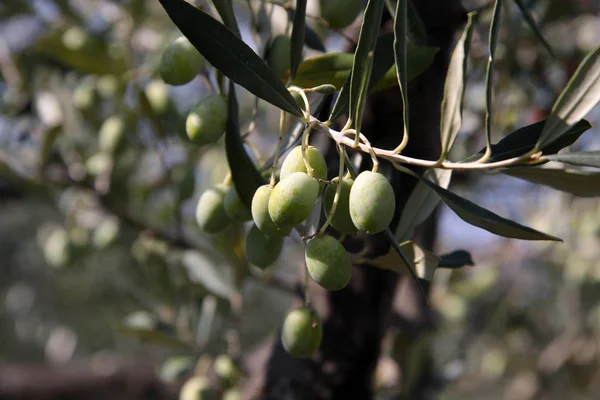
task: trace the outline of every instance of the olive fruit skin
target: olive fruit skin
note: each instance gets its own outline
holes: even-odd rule
[[[293,356],[299,358],[305,358],[310,357],[318,351],[322,338],[322,327],[320,319],[317,313],[306,306],[302,306],[295,309],[288,314],[284,321],[281,333],[281,337],[282,343],[286,351]]]
[[[283,239],[280,237],[276,237],[268,236],[255,225],[248,232],[245,243],[245,253],[249,262],[261,268],[265,268],[273,264],[277,259],[281,253],[283,246]]]
[[[183,85],[191,81],[204,67],[206,63],[205,59],[189,41],[186,37],[181,36],[168,45],[161,56],[159,71],[161,77],[165,83],[175,86]]]
[[[211,388],[206,378],[202,376],[194,376],[187,381],[182,387],[179,396],[179,400],[213,400],[217,398],[214,392]]]
[[[305,252],[305,259],[308,271],[313,279],[322,287],[328,290],[333,291],[342,289],[347,286],[350,280],[352,267],[346,250],[338,240],[328,235],[316,237],[308,242]]]
[[[155,80],[150,82],[144,90],[144,92],[152,110],[159,115],[164,115],[167,111],[170,99],[169,98],[169,88],[163,81],[159,80]]]
[[[190,140],[200,145],[206,145],[216,142],[224,132],[226,127],[228,112],[226,98],[217,94],[212,94],[202,99],[189,113],[186,120],[186,133]]]
[[[355,180],[349,178],[342,180],[340,193],[337,206],[334,214],[330,222],[331,226],[341,233],[346,234],[352,234],[357,232],[358,230],[352,221],[349,209],[349,202],[350,190]],[[323,201],[326,216],[329,218],[330,211],[333,203],[337,187],[339,184],[339,178],[334,178],[331,185],[327,187],[324,194]]]
[[[273,72],[277,75],[281,75],[290,69],[291,65],[291,40],[289,36],[285,35],[279,35],[274,37],[271,43],[267,57],[267,63]]]
[[[388,180],[381,174],[370,171],[363,171],[357,177],[350,191],[349,202],[349,208],[351,217],[354,224],[359,230],[370,234],[374,234],[385,230],[389,225],[393,218],[395,210],[395,197],[393,189]]]
[[[107,153],[115,153],[122,149],[124,144],[125,138],[126,123],[121,116],[111,116],[103,122],[99,130],[98,143],[99,149]]]
[[[278,227],[273,221],[268,210],[268,205],[271,194],[274,188],[267,184],[259,187],[256,191],[253,197],[251,208],[252,218],[257,227],[264,233],[270,236],[277,237],[281,237],[288,236],[291,231],[292,227]]]
[[[293,173],[298,172],[308,173],[302,154],[302,146],[298,146],[293,149],[289,153],[282,164],[280,174],[281,180]],[[305,152],[309,164],[314,170],[314,177],[323,180],[327,179],[327,165],[323,156],[319,150],[312,146],[308,146]]]
[[[230,220],[225,212],[224,201],[227,190],[227,186],[221,184],[205,191],[200,198],[196,210],[196,220],[201,230],[210,234],[215,234],[220,232],[226,228],[229,224]]]
[[[330,27],[335,29],[344,28],[351,24],[358,16],[362,9],[362,2],[359,0],[320,0],[320,11],[321,17],[327,21]]]
[[[296,172],[281,180],[274,188],[269,199],[268,208],[269,214],[276,226],[283,227],[293,227],[304,221],[310,214],[315,204],[319,194],[319,185],[318,181],[301,172]]]
[[[238,195],[237,191],[233,185],[231,185],[228,190],[224,200],[224,204],[225,212],[229,218],[233,220],[248,221],[252,219],[252,215],[250,210],[241,200]]]
[[[236,365],[231,358],[231,357],[225,354],[221,354],[215,359],[214,364],[214,370],[216,374],[223,382],[228,387],[235,386],[239,380],[241,373]]]

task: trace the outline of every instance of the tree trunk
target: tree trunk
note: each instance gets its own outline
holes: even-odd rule
[[[366,265],[354,265],[350,284],[343,291],[327,292],[314,283],[311,287],[311,300],[323,320],[324,334],[319,353],[310,360],[293,358],[284,350],[277,336],[247,360],[251,376],[244,398],[265,399],[372,399],[372,376],[379,358],[382,338],[390,322],[399,279],[397,274]],[[404,154],[434,160],[439,154],[439,121],[444,82],[449,59],[453,46],[455,33],[467,16],[458,0],[422,0],[415,3],[424,23],[427,34],[427,45],[439,47],[435,62],[429,69],[409,84],[411,141]],[[403,128],[400,91],[396,88],[374,93],[368,100],[362,130],[374,146],[393,149],[401,141]],[[391,176],[397,199],[396,223],[412,189],[416,183],[414,179],[393,169],[389,164],[382,163],[380,171]],[[386,253],[390,246],[381,234],[374,237],[348,240],[344,244],[351,251],[359,250],[363,245],[369,248],[368,254],[372,256]],[[426,326],[426,312],[422,301],[418,301],[416,310],[419,327]],[[328,157],[330,165],[336,163],[337,154],[334,150]],[[365,157],[364,167],[370,169],[370,159]],[[295,306],[302,303],[303,299],[297,298]],[[411,335],[412,339],[418,336],[418,330]],[[433,237],[423,238],[432,243]],[[384,23],[382,29],[390,30]]]

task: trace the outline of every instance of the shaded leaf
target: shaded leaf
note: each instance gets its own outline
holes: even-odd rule
[[[375,47],[377,42],[380,25],[384,4],[383,0],[369,0],[365,9],[357,45],[354,55],[350,84],[349,114],[353,122],[354,128],[358,131],[360,131],[363,110],[367,95],[373,63]]]
[[[181,253],[181,261],[187,272],[191,282],[200,284],[212,293],[222,298],[226,299],[230,298],[234,290],[232,279],[223,273],[224,269],[221,265],[217,265],[198,251],[192,250],[188,250]]]
[[[396,231],[396,237],[400,242],[409,239],[412,234],[413,229],[424,221],[428,216],[432,214],[440,201],[440,197],[429,187],[424,183],[419,181],[411,193],[407,202],[402,212]],[[430,180],[439,186],[446,188],[448,187],[451,179],[452,171],[440,169],[430,169],[424,174],[424,178]]]
[[[310,48],[317,51],[325,53],[327,51],[325,46],[320,38],[316,32],[312,28],[305,24],[305,44]]]
[[[226,26],[239,37],[241,37],[240,31],[237,22],[233,8],[232,0],[213,0],[212,2],[220,16],[223,21],[224,25]]]
[[[521,156],[527,153],[533,149],[540,136],[545,123],[545,120],[533,124],[525,126],[511,133],[496,144],[492,146],[492,154],[487,163],[499,161]],[[555,141],[543,147],[542,150],[543,154],[552,154],[556,153],[565,147],[572,145],[584,132],[591,128],[591,124],[586,120],[582,119],[573,126],[562,136]],[[485,152],[485,148],[474,155],[461,162],[471,162],[481,158]]]
[[[407,241],[400,244],[400,247],[408,259],[414,267],[418,278],[430,281],[431,280],[440,260],[438,256],[431,252],[423,249],[416,243],[411,241]],[[409,274],[409,264],[408,266],[393,248],[387,254],[365,262],[383,269],[387,269],[402,274]]]
[[[425,179],[420,180],[425,183],[434,190],[451,209],[462,219],[466,222],[500,236],[519,239],[530,240],[548,240],[561,241],[561,239],[551,236],[502,217],[480,206]]]
[[[241,201],[250,208],[255,191],[266,182],[261,175],[246,152],[240,133],[239,122],[239,111],[233,82],[230,81],[228,97],[228,118],[226,127],[225,142],[226,154],[233,182]]]
[[[600,172],[590,172],[549,168],[525,167],[505,168],[502,173],[531,182],[547,186],[562,191],[567,192],[579,197],[596,197],[600,196]]]
[[[538,39],[543,45],[550,55],[554,58],[556,58],[551,46],[546,40],[543,36],[542,32],[533,18],[531,14],[524,4],[522,0],[514,0],[519,8],[524,19],[529,26],[532,30]]]
[[[407,32],[407,0],[398,0],[395,12],[394,25],[394,51],[396,72],[403,104],[403,110],[404,140],[408,140],[409,124],[409,107],[407,89]]]
[[[495,59],[495,53],[497,45],[500,26],[502,0],[496,0],[494,7],[492,20],[489,33],[489,39],[488,60],[486,70],[486,98],[485,113],[485,128],[486,148],[489,156],[491,153],[491,130],[492,108],[493,80],[493,70]]]
[[[589,151],[587,152],[576,152],[560,154],[546,156],[544,158],[552,161],[556,161],[573,165],[595,167],[600,168],[600,151]]]
[[[293,27],[291,37],[291,73],[292,79],[296,74],[298,66],[302,60],[302,55],[305,39],[305,24],[307,0],[296,0],[296,7],[293,22]]]
[[[464,250],[456,250],[452,252],[445,254],[439,256],[439,263],[438,268],[450,268],[452,269],[461,268],[465,266],[473,266],[474,264],[472,257],[470,253]]]
[[[566,132],[589,112],[600,100],[600,45],[590,52],[582,62],[555,103],[544,127],[541,135],[535,147],[539,149],[563,136]]]
[[[454,142],[462,124],[462,103],[464,92],[466,74],[467,60],[473,28],[473,19],[476,13],[472,12],[468,14],[468,20],[461,37],[456,46],[451,58],[446,77],[444,89],[444,95],[441,108],[441,112],[440,133],[442,148],[440,159],[444,159],[452,146]]]
[[[159,0],[167,13],[179,29],[212,65],[226,76],[260,98],[298,117],[302,117],[302,111],[284,85],[259,56],[247,45],[230,30],[209,15],[183,0]]]

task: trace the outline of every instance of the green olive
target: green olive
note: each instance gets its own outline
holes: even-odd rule
[[[249,262],[261,268],[265,268],[273,264],[277,259],[281,253],[283,246],[283,239],[280,237],[276,237],[268,236],[255,225],[254,225],[247,234],[245,245],[245,253]]]
[[[313,209],[319,194],[319,184],[316,180],[301,172],[296,172],[281,180],[275,187],[269,199],[268,208],[269,214],[275,224],[280,227],[293,227],[304,221],[310,214]]]
[[[272,41],[268,52],[267,63],[272,70],[277,76],[281,75],[290,69],[291,61],[291,41],[289,36],[285,35],[277,35]]]
[[[298,172],[308,173],[307,170],[306,165],[302,156],[302,146],[298,146],[293,149],[289,153],[282,164],[280,175],[282,180],[293,173]],[[327,179],[327,165],[325,160],[320,151],[316,148],[312,146],[308,146],[305,151],[306,157],[310,166],[314,169],[314,177],[323,180]]]
[[[395,210],[395,197],[393,189],[388,180],[381,174],[369,171],[362,171],[357,177],[350,191],[349,202],[349,208],[351,217],[354,224],[359,230],[370,234],[374,234],[382,231],[389,226],[393,218]]]
[[[186,37],[181,36],[168,45],[162,55],[160,62],[159,70],[161,78],[168,84],[177,86],[185,84],[191,81],[205,66],[205,59],[189,41]]]
[[[160,115],[164,115],[167,110],[169,102],[169,89],[167,85],[162,81],[158,80],[154,80],[147,85],[144,92],[152,109],[156,114]]]
[[[227,387],[235,386],[239,380],[241,376],[241,372],[231,358],[231,357],[225,354],[221,354],[215,359],[214,364],[214,369],[215,373],[223,382]]]
[[[318,351],[322,338],[322,327],[320,319],[316,311],[312,310],[308,307],[302,306],[290,312],[286,317],[283,324],[281,335],[282,344],[286,351],[293,356],[299,358],[305,358],[310,357]]]
[[[227,103],[225,97],[217,94],[212,94],[202,99],[192,110],[188,115],[186,122],[186,133],[191,140],[200,145],[205,145],[216,142],[224,132],[226,127],[228,112]]]
[[[349,209],[349,197],[351,188],[354,182],[353,179],[348,178],[342,180],[341,188],[337,206],[334,214],[330,222],[331,224],[338,232],[346,234],[352,234],[357,232],[357,228],[352,221]],[[334,178],[331,185],[327,187],[324,194],[323,201],[326,216],[329,217],[331,208],[334,200],[337,187],[339,183],[339,178]]]
[[[347,27],[355,21],[362,9],[362,0],[320,0],[321,17],[326,20],[331,28],[338,29]]]
[[[100,150],[111,154],[122,150],[125,143],[126,135],[126,123],[123,117],[114,115],[104,121],[99,130],[98,145]]]
[[[216,399],[216,395],[210,385],[208,381],[205,377],[201,376],[194,376],[187,381],[182,387],[179,396],[179,400],[212,400]]]
[[[231,185],[225,197],[224,202],[225,211],[228,217],[233,220],[248,221],[252,220],[252,215],[250,210],[241,200],[234,185]]]
[[[274,188],[267,184],[262,186],[257,189],[253,197],[251,208],[252,218],[257,227],[264,233],[270,236],[277,237],[282,237],[287,236],[290,234],[292,227],[285,227],[281,228],[276,225],[270,215],[268,209],[268,205],[270,197]]]
[[[328,235],[316,237],[308,242],[305,252],[305,259],[308,271],[313,279],[323,288],[333,291],[342,289],[349,283],[351,275],[351,264],[347,252],[338,240]]]
[[[203,231],[210,234],[215,234],[220,232],[226,228],[231,221],[225,212],[224,201],[227,190],[227,186],[221,184],[205,191],[200,198],[196,210],[196,219],[198,224]]]

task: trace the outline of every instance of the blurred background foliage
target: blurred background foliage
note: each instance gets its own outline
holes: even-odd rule
[[[160,365],[167,357],[230,354],[237,358],[275,333],[292,298],[289,290],[303,257],[299,241],[290,237],[276,266],[264,272],[246,264],[242,240],[246,226],[235,225],[215,237],[202,234],[195,225],[195,207],[199,194],[228,175],[222,142],[200,149],[188,142],[183,126],[188,110],[215,87],[216,77],[212,70],[181,87],[163,85],[155,71],[162,51],[178,34],[157,1],[55,0],[5,0],[0,3],[0,362],[32,362],[64,364],[78,359],[117,364],[143,359]],[[600,389],[600,205],[592,199],[582,199],[503,176],[455,173],[453,189],[485,207],[564,239],[563,244],[523,242],[496,237],[466,224],[445,208],[439,209],[437,253],[463,248],[471,252],[477,265],[460,271],[438,270],[431,290],[436,329],[420,342],[433,346],[437,369],[444,382],[441,399],[593,399]],[[506,2],[496,64],[493,133],[495,142],[516,128],[541,120],[583,57],[600,38],[600,6],[595,0],[539,0],[526,2],[558,58],[552,58],[536,40],[512,2]],[[484,147],[486,40],[493,1],[464,1],[467,9],[480,9],[480,21],[474,37],[464,113],[464,125],[450,159],[462,159]],[[253,98],[239,88],[243,129],[256,125],[252,141],[258,159],[269,156],[278,125],[278,111],[261,102],[255,114]],[[382,398],[398,392],[401,383],[410,384],[411,369],[419,368],[419,347],[400,378],[394,345],[402,328],[390,330],[375,380]],[[600,149],[600,110],[597,106],[587,117],[594,126],[575,146],[588,149]],[[244,36],[259,53],[264,50],[249,32],[250,15],[244,1],[234,1]],[[308,20],[330,50],[342,48],[344,36]],[[275,6],[271,34],[285,29],[286,13]],[[163,364],[163,378],[174,379],[180,363]],[[309,13],[318,14],[318,1],[309,1]]]

